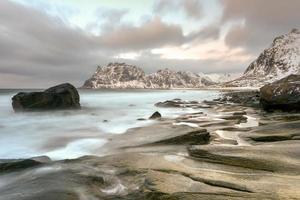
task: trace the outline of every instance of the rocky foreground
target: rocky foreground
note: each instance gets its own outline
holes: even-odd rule
[[[157,106],[166,106],[177,110],[183,107],[189,107],[195,109],[194,113],[184,115],[174,119],[157,118],[158,122],[147,127],[131,129],[125,134],[116,136],[112,135],[108,136],[109,142],[98,150],[107,156],[101,157],[88,156],[73,160],[51,161],[44,157],[21,160],[3,160],[0,165],[0,199],[11,200],[32,200],[36,199],[51,200],[60,200],[99,199],[110,200],[141,199],[162,200],[185,199],[189,200],[202,199],[300,199],[300,113],[264,112],[259,106],[259,93],[251,92],[233,92],[213,101],[198,102],[194,101],[189,102],[178,99],[158,103]]]

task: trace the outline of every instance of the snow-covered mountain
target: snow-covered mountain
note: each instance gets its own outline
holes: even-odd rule
[[[141,68],[123,63],[111,63],[106,66],[98,67],[98,68],[91,78],[86,81],[82,87],[85,88],[143,88],[158,88],[162,89],[177,88],[199,88],[215,84],[210,78],[196,74],[191,72],[179,71],[178,72],[167,69],[159,70],[155,73],[147,75],[145,73]]]
[[[210,80],[211,80],[211,82],[219,83],[223,83],[228,82],[234,80],[242,75],[240,74],[242,73],[215,73],[207,74],[201,73],[198,75],[205,77]]]
[[[110,63],[106,66],[98,67],[96,71],[92,76],[91,78],[86,81],[82,87],[85,88],[144,88],[145,86],[145,74],[143,70],[137,67],[132,65],[128,65],[124,63]]]
[[[232,87],[259,87],[271,82],[278,80],[287,76],[291,74],[300,74],[300,29],[294,29],[289,33],[275,38],[271,46],[263,51],[255,61],[251,63],[244,73],[241,77],[233,81],[226,83],[225,86]]]

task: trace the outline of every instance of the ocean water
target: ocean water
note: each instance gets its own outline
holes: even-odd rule
[[[44,112],[37,112],[15,113],[12,108],[11,103],[11,97],[22,90],[0,90],[0,159],[7,159],[26,158],[43,155],[47,155],[53,159],[67,159],[76,158],[85,155],[96,155],[95,150],[106,143],[107,134],[124,134],[128,129],[136,127],[145,126],[156,122],[151,120],[141,121],[136,120],[139,118],[147,118],[156,111],[159,111],[163,116],[172,118],[184,113],[196,111],[194,109],[182,108],[158,108],[153,105],[158,102],[178,98],[184,100],[198,100],[196,101],[209,100],[218,97],[219,93],[215,91],[187,90],[79,90],[82,108],[81,110],[50,111]]]

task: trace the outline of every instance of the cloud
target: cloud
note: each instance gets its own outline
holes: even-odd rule
[[[207,60],[215,60],[216,62],[220,61],[224,62],[228,61],[233,62],[238,62],[240,63],[249,61],[252,57],[248,54],[241,48],[230,48],[223,43],[225,42],[219,41],[211,41],[204,43],[195,43],[192,45],[185,45],[180,47],[176,46],[177,47],[170,47],[151,50],[155,54],[159,54],[162,58],[167,59],[196,60],[200,61]]]
[[[134,50],[154,48],[160,46],[168,45],[181,44],[184,40],[184,38],[181,27],[176,25],[168,24],[163,23],[160,18],[156,17],[138,27],[129,25],[125,26],[119,26],[116,30],[104,34],[99,37],[99,44],[108,48],[118,48],[123,50],[126,49],[136,49]]]
[[[150,52],[145,52],[140,55],[140,59],[134,60],[119,59],[119,62],[126,62],[129,64],[137,65],[138,66],[143,67],[146,73],[151,73],[160,69],[167,68],[174,70],[181,71],[185,70],[197,73],[201,72],[206,73],[233,73],[242,72],[241,66],[243,66],[241,62],[227,60],[227,61],[223,60],[207,59],[203,60],[193,59],[164,59],[158,54],[154,54]]]
[[[158,0],[155,5],[154,7],[154,11],[157,13],[174,13],[175,9],[177,12],[178,10],[184,12],[185,15],[191,18],[196,19],[200,19],[203,15],[202,8],[203,10],[202,5],[200,0]]]
[[[183,6],[185,11],[187,15],[188,16],[192,18],[198,19],[202,17],[203,13],[202,15],[202,4],[200,2],[202,1],[196,0],[184,0],[183,2]]]
[[[3,78],[8,74],[12,77],[26,77],[26,81],[30,76],[32,80],[32,87],[47,87],[54,83],[57,83],[69,81],[78,86],[93,72],[96,65],[108,63],[112,60],[115,60],[115,56],[122,53],[122,49],[127,49],[142,50],[162,45],[173,44],[179,44],[183,39],[181,29],[179,26],[164,24],[160,19],[156,18],[138,26],[138,27],[127,25],[116,27],[114,31],[98,36],[93,35],[81,29],[72,28],[60,19],[46,14],[34,8],[15,3],[5,0],[0,0],[0,87],[7,85],[7,79]],[[23,86],[20,78],[15,78],[15,85]],[[119,20],[125,13],[120,13]],[[117,19],[113,15],[110,20]]]
[[[230,31],[229,31],[225,40],[227,44],[234,47],[239,46],[245,47],[251,52],[259,52],[270,44],[274,37],[289,32],[293,28],[300,28],[300,11],[299,13],[300,4],[300,0],[253,0],[249,1],[233,0],[222,0],[219,2],[223,3],[224,8],[223,19],[223,23],[236,20],[242,20],[243,23],[232,27]]]
[[[191,41],[196,40],[200,41],[207,40],[218,40],[220,36],[221,29],[220,26],[212,25],[208,25],[210,26],[206,26],[197,31],[193,32],[186,36],[186,41]]]
[[[31,75],[36,81],[48,77],[53,80],[55,80],[62,76],[63,71],[66,81],[80,76],[72,72],[78,70],[73,68],[92,65],[96,61],[93,52],[97,47],[94,42],[92,37],[80,30],[75,30],[68,27],[59,18],[50,17],[43,13],[31,8],[4,0],[0,1],[0,58],[0,73],[14,73],[20,76],[25,75]],[[21,85],[23,83],[15,83]],[[56,81],[62,81],[60,79]]]
[[[95,32],[96,34],[103,33],[107,33],[115,30],[115,28],[121,25],[123,18],[127,15],[129,11],[125,9],[112,9],[100,7],[96,9],[96,11],[94,13],[94,21],[92,22],[87,24],[86,28],[91,32]]]
[[[284,25],[286,22],[294,24],[295,22],[299,22],[299,15],[300,17],[299,10],[300,2],[297,0],[284,0],[286,1],[278,0],[263,0],[265,1],[257,0],[248,1],[232,0],[221,0],[224,5],[224,16],[223,14],[224,19],[237,18],[241,18],[245,17],[247,21],[248,20],[252,22],[259,19],[260,20],[255,23],[259,25],[265,24],[271,21],[270,26],[278,26],[278,24]]]

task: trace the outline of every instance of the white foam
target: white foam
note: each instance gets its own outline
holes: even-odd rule
[[[48,166],[44,167],[41,167],[35,170],[35,173],[38,174],[45,174],[58,171],[62,169],[62,167],[60,166]]]
[[[102,192],[108,194],[108,195],[119,194],[123,193],[127,188],[122,184],[120,180],[118,180],[117,184],[116,184],[112,187],[105,189],[101,189]]]
[[[70,143],[64,148],[59,149],[46,153],[45,155],[49,156],[50,158],[55,160],[64,159],[71,159],[81,157],[81,156],[94,154],[97,152],[92,152],[95,150],[99,148],[104,145],[107,141],[108,140],[102,139],[81,139]]]
[[[258,119],[257,118],[246,115],[244,116],[248,119],[247,120],[245,123],[241,123],[236,125],[235,126],[239,128],[246,128],[255,127],[259,125]]]
[[[185,159],[184,157],[176,155],[166,155],[165,154],[164,159],[171,162],[179,162]]]
[[[191,127],[196,128],[200,126],[194,123],[184,122],[180,122],[178,123],[173,123],[173,125],[177,125],[178,126],[182,125]]]

